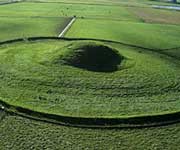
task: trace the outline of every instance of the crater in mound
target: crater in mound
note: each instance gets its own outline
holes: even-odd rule
[[[118,67],[122,61],[123,60],[123,56],[120,55],[117,50],[113,49],[110,47],[103,45],[95,43],[83,43],[79,44],[80,43],[73,45],[70,47],[68,49],[63,55],[61,58],[65,64],[84,69],[91,71],[102,72],[112,72],[118,70]]]

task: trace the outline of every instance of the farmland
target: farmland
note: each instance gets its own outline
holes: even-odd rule
[[[13,2],[0,0],[0,140],[0,150],[39,149],[75,149],[79,150],[84,149],[112,150],[121,149],[140,150],[148,149],[173,150],[180,149],[180,79],[180,32],[179,11],[152,8],[153,5],[167,5],[180,6],[166,1],[136,0],[91,0],[84,1],[68,0],[52,0],[40,1],[32,0]],[[59,36],[68,25],[66,32],[60,38]],[[73,23],[69,25],[73,18]]]
[[[59,18],[60,17],[54,18],[32,18],[18,17],[17,18],[11,17],[8,18],[4,17],[0,17],[0,23],[1,21],[0,27],[1,33],[0,37],[0,41],[4,41],[19,38],[24,38],[34,36],[58,36],[61,31],[62,31],[64,26],[69,22],[70,18],[63,18],[65,17]]]
[[[114,41],[117,41],[129,44],[141,46],[146,48],[161,49],[171,48],[178,47],[180,46],[180,39],[178,38],[180,33],[180,29],[179,26],[174,25],[170,25],[152,24],[135,22],[119,21],[94,20],[88,19],[79,19],[70,30],[67,34],[66,36],[69,37],[80,37],[85,38],[90,37],[88,38],[106,39],[106,40],[110,39]],[[88,29],[84,27],[89,26]],[[109,26],[113,26],[110,29]],[[151,42],[148,41],[153,41]]]

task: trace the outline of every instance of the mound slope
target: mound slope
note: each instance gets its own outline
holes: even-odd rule
[[[138,49],[136,49],[112,43],[104,43],[99,41],[95,41],[96,45],[92,53],[92,46],[87,46],[92,40],[85,43],[81,40],[77,41],[55,40],[47,40],[42,41],[20,42],[8,44],[0,47],[0,82],[1,86],[0,91],[0,99],[9,104],[40,112],[62,116],[93,118],[116,118],[138,116],[144,116],[161,114],[165,114],[173,112],[179,112],[180,108],[179,102],[180,84],[179,75],[180,77],[179,61],[154,52],[150,53],[142,50],[141,54]],[[97,62],[101,65],[106,67],[116,59],[115,65],[125,68],[120,71],[115,71],[110,73],[87,71],[79,68],[88,60],[86,67],[93,67],[95,56],[97,60],[103,56],[103,52],[114,55],[107,57],[106,54],[104,61]],[[94,50],[100,45],[102,51],[98,52]],[[119,58],[123,57],[119,65]],[[78,64],[78,67],[73,66]],[[118,52],[116,54],[115,48]]]
[[[78,43],[68,47],[68,48],[65,52],[65,53],[55,60],[55,63],[63,62],[65,64],[80,68],[85,69],[90,71],[103,72],[110,72],[118,70],[118,67],[124,58],[118,52],[118,51],[110,47],[106,46],[102,44],[98,44],[94,42],[85,42],[80,44]]]

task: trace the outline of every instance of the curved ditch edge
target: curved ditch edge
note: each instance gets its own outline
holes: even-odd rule
[[[89,40],[103,42],[109,42],[117,44],[120,44],[126,46],[130,46],[128,47],[143,49],[153,51],[164,50],[162,49],[156,49],[148,48],[136,45],[124,43],[122,42],[110,40],[101,39],[91,38],[71,38],[63,37],[47,36],[44,36],[40,37],[32,37],[20,38],[9,40],[4,41],[0,42],[0,45],[8,44],[17,42],[26,41],[30,41],[45,40],[58,40],[73,41],[85,41]]]
[[[140,116],[116,118],[91,118],[67,116],[52,114],[30,110],[30,109],[12,105],[2,100],[0,100],[0,109],[11,115],[16,115],[30,119],[38,121],[66,126],[76,127],[85,128],[107,128],[111,129],[118,128],[140,128],[155,127],[168,125],[180,122],[180,112],[174,112],[165,114],[161,114],[144,116]]]
[[[137,49],[147,50],[148,51],[157,53],[161,55],[165,55],[165,56],[173,58],[179,61],[179,57],[175,56],[176,55],[171,55],[167,53],[166,54],[166,50],[177,49],[177,46],[176,48],[164,49],[156,49],[148,48],[140,46],[129,44],[117,41],[107,40],[103,39],[87,38],[73,38],[61,37],[47,36],[43,36],[41,37],[34,37],[20,38],[4,41],[0,41],[0,46],[5,44],[9,44],[18,42],[29,41],[48,40],[56,40],[73,41],[86,41],[90,40],[92,41],[107,42],[117,44],[121,44],[121,45]]]
[[[6,112],[1,109],[0,110],[0,123],[4,118],[5,120],[6,114]]]
[[[136,45],[124,43],[122,42],[110,40],[101,39],[89,38],[71,38],[63,37],[47,36],[41,36],[39,37],[35,37],[19,38],[10,40],[2,41],[0,42],[0,46],[6,44],[16,43],[17,42],[30,41],[47,40],[56,40],[73,41],[86,41],[90,40],[92,41],[107,42],[117,44],[121,44],[121,45],[129,47],[134,48],[145,50],[152,51],[150,52],[155,52],[160,54],[165,55],[169,57],[172,57],[179,60],[179,58],[174,56],[169,55],[166,53],[165,52],[166,50],[177,49],[177,46],[176,48],[164,49],[156,49],[144,47]]]

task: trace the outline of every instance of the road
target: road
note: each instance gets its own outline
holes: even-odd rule
[[[67,31],[72,25],[75,21],[76,19],[76,17],[73,17],[71,21],[69,23],[64,29],[58,36],[59,38],[64,36]]]

